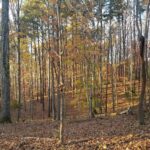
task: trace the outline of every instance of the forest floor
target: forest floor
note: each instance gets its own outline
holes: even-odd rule
[[[0,150],[103,150],[107,149],[109,150],[113,149],[118,150],[150,150],[150,117],[147,117],[145,125],[141,126],[139,125],[137,120],[136,115],[127,115],[112,115],[103,117],[99,117],[89,120],[88,119],[75,121],[65,121],[64,141],[65,145],[60,145],[58,137],[59,137],[59,122],[57,121],[46,120],[28,121],[3,125],[2,123],[0,126]]]
[[[81,104],[80,101],[84,98],[75,96],[76,100],[68,94],[66,98],[66,116],[64,128],[64,143],[62,146],[59,142],[59,122],[47,119],[47,107],[43,114],[41,104],[37,101],[33,101],[33,121],[32,119],[30,109],[30,103],[31,102],[27,103],[27,108],[26,112],[22,111],[21,116],[22,120],[20,122],[16,122],[17,110],[12,111],[13,124],[0,124],[0,150],[112,150],[150,150],[150,114],[145,116],[145,125],[140,126],[138,122],[137,113],[137,102],[136,100],[138,96],[134,96],[135,101],[133,101],[134,105],[133,109],[135,114],[131,115],[126,115],[128,114],[119,115],[120,112],[127,109],[130,105],[126,97],[122,87],[119,86],[118,89],[118,103],[116,113],[112,113],[112,104],[109,102],[108,108],[109,112],[107,116],[101,115],[94,118],[90,120],[88,118],[88,107],[84,108],[80,108]],[[108,100],[111,100],[111,92],[109,97],[108,95]],[[48,106],[47,101],[45,101],[45,106]],[[73,106],[78,105],[75,107]]]

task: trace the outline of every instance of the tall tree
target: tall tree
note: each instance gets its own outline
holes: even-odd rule
[[[20,2],[21,4],[20,0],[18,0],[17,3],[17,31],[18,35],[17,40],[17,45],[18,59],[18,102],[19,106],[18,109],[18,113],[17,120],[19,121],[21,113],[20,115],[20,110],[21,106],[20,108],[21,104],[21,60],[20,45]]]
[[[5,122],[9,123],[11,122],[10,107],[10,80],[9,63],[9,0],[2,0],[2,71],[1,69],[2,75],[2,107],[1,122],[5,123]]]
[[[140,96],[139,101],[139,122],[141,125],[144,124],[144,103],[146,88],[146,69],[145,58],[144,58],[146,50],[145,47],[145,39],[147,36],[148,28],[147,24],[148,20],[148,16],[147,18],[149,12],[150,0],[148,2],[146,13],[147,14],[145,24],[146,24],[145,27],[145,32],[143,36],[142,33],[142,28],[140,28],[139,23],[139,0],[137,0],[136,3],[136,24],[138,33],[139,43],[140,55],[141,59],[142,73],[142,87]]]

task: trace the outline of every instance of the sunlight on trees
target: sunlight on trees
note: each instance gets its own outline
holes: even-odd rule
[[[150,47],[150,36],[149,32],[150,16],[150,0],[3,0],[0,3],[1,16],[0,41],[0,55],[1,59],[0,68],[0,76],[1,80],[0,89],[1,92],[0,99],[1,122],[21,122],[41,120],[48,120],[59,125],[59,134],[54,133],[55,136],[60,139],[60,143],[63,144],[68,140],[67,133],[68,121],[74,121],[85,120],[89,119],[90,125],[94,119],[103,118],[108,119],[110,122],[112,118],[120,120],[122,116],[126,118],[128,124],[132,116],[140,125],[149,124],[150,106],[150,77],[149,73]],[[107,145],[100,145],[99,149],[103,148],[107,150]],[[124,138],[128,138],[129,132]],[[40,123],[44,125],[45,121]],[[133,126],[137,126],[136,122]],[[101,120],[102,125],[104,120]]]

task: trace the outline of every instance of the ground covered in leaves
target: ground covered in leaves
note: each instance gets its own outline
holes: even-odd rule
[[[60,146],[58,137],[59,135],[59,122],[55,121],[46,120],[30,121],[8,124],[3,125],[2,123],[0,126],[0,150],[101,150],[106,149],[111,150],[109,149],[122,150],[133,150],[131,149],[140,150],[150,150],[150,120],[148,119],[146,120],[146,124],[142,126],[139,125],[135,116],[123,115],[119,115],[117,116],[111,116],[107,117],[95,118],[91,120],[69,121],[65,121],[65,144]]]

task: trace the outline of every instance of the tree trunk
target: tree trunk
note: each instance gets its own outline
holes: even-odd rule
[[[7,122],[11,123],[10,106],[10,80],[9,63],[9,0],[2,0],[2,71],[1,69],[2,73],[2,110],[1,119],[0,121],[4,123]]]
[[[18,106],[18,112],[17,121],[19,121],[21,114],[20,115],[21,111],[21,106],[20,108],[21,104],[21,61],[20,46],[20,5],[19,1],[21,0],[18,0],[17,9],[17,34],[18,32],[17,38],[17,42],[18,42],[17,46],[18,60],[18,104],[19,108]]]
[[[145,67],[144,54],[145,41],[145,37],[143,36],[141,36],[140,39],[140,53],[142,64],[142,86],[141,93],[139,101],[139,122],[142,126],[144,123],[144,102],[146,87],[146,71]]]

